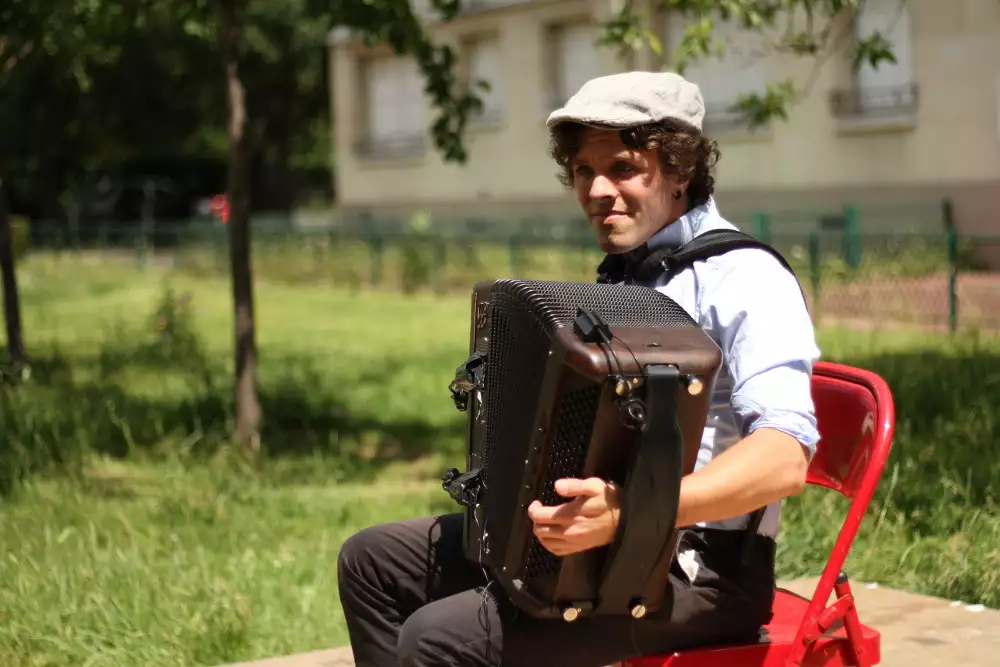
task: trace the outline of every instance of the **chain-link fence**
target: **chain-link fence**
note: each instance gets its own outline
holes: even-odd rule
[[[530,218],[517,221],[472,219],[433,221],[424,216],[390,219],[327,220],[300,225],[287,215],[256,217],[252,223],[253,271],[262,280],[329,285],[336,288],[463,293],[479,280],[513,276],[563,280],[593,281],[601,257],[585,221]],[[950,224],[900,231],[866,231],[854,207],[845,207],[843,215],[778,216],[765,213],[752,214],[744,230],[776,246],[789,260],[803,286],[816,321],[874,328],[905,325],[942,329],[1000,329],[1000,238],[957,233]],[[20,234],[22,251],[89,253],[128,259],[142,265],[165,264],[194,275],[227,275],[230,266],[226,226],[210,218],[169,223],[101,224],[82,226],[34,224]]]

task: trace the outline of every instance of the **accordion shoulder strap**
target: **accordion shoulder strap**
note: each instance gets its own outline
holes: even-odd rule
[[[666,271],[668,281],[682,269],[698,261],[725,254],[733,250],[745,248],[757,248],[769,253],[790,273],[795,276],[794,271],[784,256],[776,249],[770,245],[738,230],[721,229],[709,231],[694,238],[687,243],[674,250],[668,250],[663,253],[660,263],[662,270]]]
[[[662,248],[649,251],[643,256],[639,250],[623,255],[608,255],[598,268],[598,282],[609,283],[618,282],[629,278],[643,281],[652,279],[665,274],[667,282],[683,269],[698,261],[725,254],[733,250],[745,248],[757,248],[767,252],[777,259],[782,266],[794,276],[795,272],[781,253],[769,244],[739,230],[717,229],[703,233],[677,248]]]
[[[764,250],[771,254],[790,272],[795,273],[782,254],[770,245],[738,230],[720,229],[709,231],[695,237],[690,241],[673,251],[670,255],[670,264],[680,266],[685,265],[714,256],[724,254],[732,250],[743,248],[756,248]]]

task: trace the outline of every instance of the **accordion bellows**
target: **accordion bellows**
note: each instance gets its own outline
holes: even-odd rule
[[[677,502],[681,477],[693,470],[722,353],[718,346],[676,302],[653,289],[640,286],[505,279],[480,283],[473,288],[470,357],[459,367],[451,389],[456,405],[468,414],[466,470],[448,470],[443,485],[465,511],[465,557],[486,567],[515,604],[531,616],[572,620],[583,614],[630,614],[638,619],[670,602],[667,576],[675,553]],[[567,502],[553,490],[557,478],[594,476],[615,482],[623,489],[618,532],[609,546],[561,558],[549,553],[534,537],[527,507],[535,498],[548,506]]]

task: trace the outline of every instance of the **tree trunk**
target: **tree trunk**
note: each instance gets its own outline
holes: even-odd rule
[[[14,262],[13,231],[8,209],[2,175],[0,178],[0,279],[2,279],[6,332],[10,361],[18,372],[27,362],[27,355],[24,345],[22,334],[19,299]]]
[[[250,159],[248,122],[244,88],[239,69],[242,34],[240,10],[245,0],[220,0],[218,4],[220,33],[227,87],[228,125],[228,193],[231,208],[228,229],[234,310],[235,358],[236,440],[255,455],[259,450],[259,428],[261,412],[257,391],[256,348],[255,342],[253,286],[250,253]]]

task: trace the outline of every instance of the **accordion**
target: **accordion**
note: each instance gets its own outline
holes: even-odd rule
[[[470,355],[458,368],[449,389],[458,409],[467,412],[467,458],[464,472],[452,467],[443,477],[443,487],[464,510],[464,556],[485,568],[519,608],[533,617],[573,620],[582,615],[629,614],[638,619],[664,605],[677,537],[675,524],[681,477],[693,471],[722,354],[718,346],[676,302],[656,290],[641,286],[506,279],[477,283],[473,289]],[[547,506],[568,502],[553,489],[556,479],[595,476],[617,483],[622,491],[617,533],[608,546],[562,557],[553,556],[536,538],[526,509],[535,498]]]

